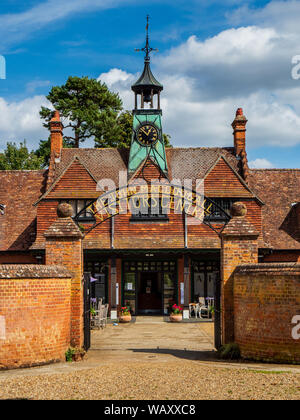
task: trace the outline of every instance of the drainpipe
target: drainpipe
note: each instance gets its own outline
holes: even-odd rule
[[[111,248],[114,249],[114,238],[115,228],[114,217],[115,216],[111,217]]]
[[[188,248],[188,239],[187,222],[187,216],[185,212],[184,213],[184,248]]]

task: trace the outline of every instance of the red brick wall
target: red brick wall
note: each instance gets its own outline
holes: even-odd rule
[[[0,327],[0,368],[8,368],[27,367],[56,361],[65,360],[65,352],[70,342],[70,297],[71,277],[64,267],[51,266],[23,265],[16,266],[2,265],[0,269],[0,325],[6,329]]]
[[[120,215],[114,216],[115,231],[114,245],[116,249],[134,249],[184,248],[184,219],[182,214],[175,214],[171,210],[168,223],[130,223],[131,214]],[[37,242],[44,242],[43,233],[56,219],[56,210],[58,202],[54,199],[91,198],[96,194],[96,184],[84,167],[78,162],[74,162],[53,189],[46,199],[38,204],[37,217]],[[212,197],[250,198],[244,201],[247,208],[247,219],[261,232],[261,207],[255,200],[251,198],[251,194],[240,181],[222,158],[205,179],[205,194]],[[189,248],[220,248],[220,240],[218,235],[209,227],[203,224],[189,224],[187,231]],[[109,249],[111,245],[111,221],[107,220],[89,233],[84,240],[84,248],[97,249],[95,248]],[[148,181],[159,177],[159,172],[157,168],[152,162],[148,162],[142,175],[140,171],[135,177],[144,176]]]
[[[300,264],[270,264],[248,265],[238,268],[234,276],[234,326],[235,342],[240,346],[242,357],[272,362],[300,362],[300,340],[292,339],[292,319],[296,314],[300,315]]]
[[[83,329],[83,278],[82,280],[83,272],[83,260],[82,243],[81,239],[73,238],[47,238],[46,245],[46,264],[55,265],[62,265],[68,269],[72,275],[71,290],[71,344],[75,346],[82,347],[84,338]]]
[[[222,344],[229,343],[234,341],[234,319],[233,296],[233,286],[234,284],[233,275],[236,268],[239,264],[252,263],[257,263],[258,259],[258,254],[257,241],[252,238],[242,237],[228,237],[222,238],[221,259],[221,276],[222,280],[221,287],[221,299],[222,321]]]

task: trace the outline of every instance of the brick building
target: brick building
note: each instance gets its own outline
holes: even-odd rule
[[[63,128],[58,112],[54,113],[51,123],[51,157],[49,169],[38,171],[0,171],[0,202],[3,206],[0,215],[0,264],[23,263],[40,264],[45,262],[45,233],[57,218],[57,205],[63,201],[72,204],[74,219],[85,232],[83,247],[85,271],[91,272],[93,278],[92,293],[94,297],[101,297],[114,308],[129,304],[133,313],[167,313],[172,302],[184,303],[193,301],[199,296],[207,297],[214,296],[220,272],[220,232],[230,218],[229,210],[234,202],[238,201],[246,204],[248,221],[259,233],[258,243],[260,262],[300,262],[300,169],[281,169],[251,170],[248,166],[246,150],[246,119],[241,108],[237,110],[233,124],[233,140],[228,142],[228,147],[165,148],[162,133],[162,112],[160,108],[160,95],[163,87],[154,77],[150,68],[149,50],[146,44],[145,66],[142,75],[132,87],[135,95],[135,102],[132,143],[130,150],[110,148],[104,149],[64,149],[62,145]],[[193,222],[193,217],[185,212],[176,213],[174,209],[164,213],[162,196],[142,210],[132,211],[99,220],[94,207],[97,199],[107,190],[101,188],[102,180],[109,180],[118,187],[121,173],[126,174],[128,184],[141,177],[149,184],[151,180],[184,182],[189,179],[193,191],[198,179],[204,179],[204,195],[209,204],[210,211],[205,211],[202,224]]]

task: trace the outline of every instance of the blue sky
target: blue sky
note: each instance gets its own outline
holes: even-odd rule
[[[22,141],[25,137],[30,148],[37,147],[39,139],[48,137],[37,114],[40,106],[46,104],[45,97],[51,86],[64,83],[69,75],[99,77],[113,90],[120,92],[125,108],[131,109],[134,101],[129,87],[143,67],[142,54],[134,52],[134,48],[143,46],[145,38],[145,15],[150,14],[150,28],[151,44],[161,51],[152,58],[153,73],[165,86],[162,100],[164,131],[170,134],[174,146],[232,146],[232,122],[237,107],[242,107],[248,119],[247,144],[248,157],[252,165],[258,167],[299,167],[300,137],[300,81],[292,78],[292,57],[300,55],[300,1],[283,1],[195,0],[186,1],[176,0],[145,1],[127,0],[46,0],[40,1],[0,0],[0,53],[6,58],[7,78],[0,81],[0,148],[5,147],[6,141]]]

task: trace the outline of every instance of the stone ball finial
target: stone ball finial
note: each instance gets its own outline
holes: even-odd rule
[[[244,203],[240,202],[235,202],[232,206],[230,210],[231,216],[234,217],[242,217],[246,216],[247,212],[247,209]]]
[[[57,214],[59,218],[63,218],[72,217],[73,211],[73,209],[71,205],[67,203],[62,203],[58,205],[57,210]]]

